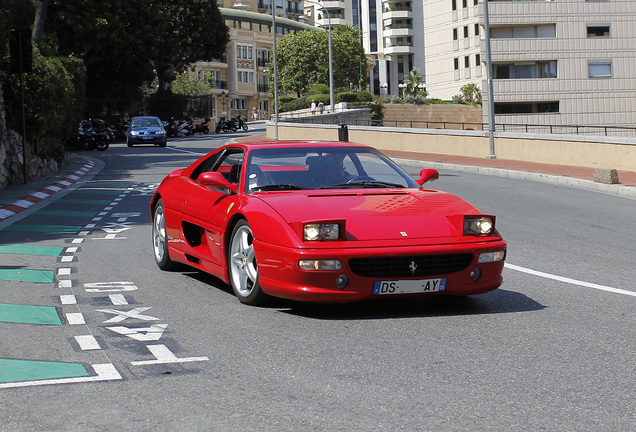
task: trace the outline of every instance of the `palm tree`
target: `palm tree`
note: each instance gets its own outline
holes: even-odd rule
[[[427,92],[421,89],[420,85],[424,83],[424,76],[422,72],[417,68],[413,68],[409,73],[404,82],[407,85],[404,89],[404,96],[417,96],[419,91],[423,91],[426,97]]]

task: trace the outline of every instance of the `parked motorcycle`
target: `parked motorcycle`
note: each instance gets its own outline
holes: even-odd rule
[[[209,133],[209,128],[208,124],[211,120],[211,118],[205,118],[204,121],[199,124],[195,125],[194,133],[198,133],[207,134]]]
[[[237,129],[241,128],[245,131],[249,130],[248,129],[248,127],[247,122],[246,122],[242,119],[240,114],[235,118],[231,120],[233,120],[235,124]]]
[[[190,118],[185,119],[187,120],[180,121],[180,122],[177,127],[178,131],[181,135],[182,136],[189,136],[194,134],[194,131],[195,127],[194,128],[193,122]]]
[[[82,149],[83,150],[92,150],[96,149],[103,152],[109,148],[109,139],[107,133],[103,131],[96,132],[92,122],[89,120],[83,120],[79,125],[77,136],[64,140],[64,146],[66,150]]]
[[[174,120],[174,118],[171,118],[169,122],[165,125],[164,124],[164,128],[166,131],[167,135],[169,138],[180,137],[182,134],[178,127],[177,123]]]
[[[219,121],[216,126],[215,131],[217,134],[221,132],[227,133],[228,132],[236,132],[237,129],[236,126],[232,120],[228,120],[223,116],[219,117]]]

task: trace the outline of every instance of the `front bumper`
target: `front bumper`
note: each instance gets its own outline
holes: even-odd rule
[[[292,249],[255,241],[254,245],[259,272],[259,281],[264,292],[272,296],[301,301],[314,302],[341,302],[360,301],[376,297],[389,297],[372,295],[375,281],[400,280],[415,280],[447,277],[446,291],[432,293],[398,294],[401,296],[436,295],[463,295],[484,293],[498,288],[503,281],[502,274],[504,260],[486,263],[478,263],[479,255],[486,252],[506,251],[506,242],[500,239],[470,243],[426,246],[332,249]],[[451,273],[430,274],[423,277],[387,277],[380,275],[372,277],[356,275],[349,264],[349,260],[355,258],[402,257],[446,254],[471,254],[467,267]],[[303,271],[298,266],[299,259],[338,259],[342,262],[343,270],[331,271]],[[343,275],[349,280],[348,284],[343,288],[336,287],[336,280]],[[470,272],[477,268],[482,275],[476,280],[471,280]]]

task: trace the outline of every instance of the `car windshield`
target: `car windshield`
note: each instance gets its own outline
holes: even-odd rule
[[[395,188],[418,187],[417,183],[389,159],[375,149],[355,147],[320,147],[263,148],[250,151],[248,160],[245,191],[250,192],[281,190],[310,189],[386,188]]]
[[[131,122],[131,127],[162,127],[162,124],[159,118],[154,118],[150,117],[152,118],[133,118]]]

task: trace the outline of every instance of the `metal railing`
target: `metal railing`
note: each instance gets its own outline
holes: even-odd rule
[[[612,137],[636,137],[636,127],[588,125],[562,125],[528,124],[495,123],[495,132],[515,132],[548,134],[598,135]],[[488,131],[488,123],[440,121],[394,120],[373,120],[347,119],[345,124],[355,126],[365,126],[431,129],[442,129],[472,131]],[[296,113],[280,113],[280,120],[294,122],[302,119],[304,123],[336,125],[342,123],[343,119],[330,116],[311,116],[304,112]]]

